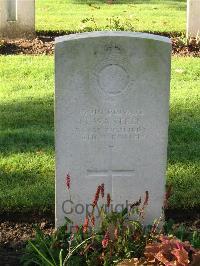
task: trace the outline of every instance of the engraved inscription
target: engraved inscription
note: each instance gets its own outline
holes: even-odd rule
[[[140,110],[136,113],[131,113],[130,111],[123,109],[98,109],[94,108],[89,111],[84,111],[80,112],[80,118],[79,125],[75,129],[75,134],[80,134],[84,141],[94,141],[103,140],[110,141],[119,139],[123,140],[134,139],[138,140],[144,136],[145,129],[142,122],[143,120],[143,114]]]
[[[121,93],[126,87],[128,85],[129,79],[128,75],[125,69],[124,70],[121,66],[114,64],[109,64],[102,69],[98,75],[98,82],[100,86],[100,87],[104,92],[115,95]]]

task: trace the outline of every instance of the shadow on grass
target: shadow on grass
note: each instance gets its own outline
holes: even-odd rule
[[[160,5],[165,6],[165,9],[173,9],[179,11],[186,11],[186,0],[169,0],[165,1],[161,0],[72,0],[72,3],[81,5],[80,4],[92,6],[93,6],[94,9],[96,4],[97,5],[107,4],[109,9],[110,5],[111,7],[115,5],[120,5],[125,4],[131,6],[140,5],[150,5],[150,8],[155,10],[156,8],[159,12],[159,7],[155,7],[152,5],[156,5],[158,6]],[[96,8],[101,8],[98,6],[96,6]],[[112,1],[112,4],[109,3]]]
[[[158,0],[71,0],[72,3],[77,4],[110,4],[110,3],[115,4],[148,4],[163,4],[164,1]],[[186,0],[168,0],[165,2],[168,2],[174,4],[186,3]]]
[[[5,163],[0,163],[0,213],[5,210],[10,211],[24,212],[26,210],[35,210],[33,209],[42,210],[51,209],[54,204],[54,175],[55,177],[53,159],[51,164],[47,161],[48,157],[46,155],[43,159],[43,154],[37,155],[37,153],[33,154],[20,153],[22,154],[16,154],[18,158],[8,158]]]
[[[45,177],[41,174],[41,170],[39,166],[32,167],[31,169],[22,169],[21,171],[17,170],[8,171],[7,168],[2,165],[0,167],[1,184],[0,195],[0,217],[2,212],[6,211],[11,212],[15,211],[20,212],[25,212],[28,210],[34,211],[35,210],[39,211],[52,210],[54,205],[54,177],[54,168],[50,171],[46,171]]]
[[[173,107],[173,110],[170,111],[170,118],[168,136],[169,136],[168,145],[168,159],[170,163],[173,163],[189,161],[193,162],[200,159],[200,147],[199,143],[200,137],[200,119],[199,121],[200,113],[200,102],[193,107],[187,108],[187,110],[184,106],[178,105]]]
[[[10,151],[15,152],[29,151],[36,150],[40,148],[54,148],[54,118],[53,99],[42,99],[40,100],[32,100],[25,102],[17,102],[0,106],[0,119],[1,123],[0,142],[0,151],[5,153]]]
[[[72,3],[76,4],[95,5],[107,4],[109,8],[109,6],[126,4],[129,5],[152,5],[152,9],[153,7],[153,5],[162,5],[164,4],[166,8],[174,9],[178,11],[186,11],[186,0],[169,0],[165,1],[161,0],[72,0]],[[158,9],[159,11],[159,8],[155,8]],[[112,2],[111,4],[109,3]]]

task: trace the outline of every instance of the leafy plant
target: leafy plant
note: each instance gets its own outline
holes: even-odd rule
[[[196,263],[198,262],[199,264],[195,264],[199,266],[200,264],[200,259],[199,257],[197,261],[197,254],[198,254],[195,249],[191,246],[189,242],[182,242],[178,239],[176,237],[160,236],[159,236],[158,240],[154,242],[150,243],[145,247],[145,251],[144,254],[147,259],[147,260],[156,262],[161,263],[166,266],[185,266],[189,265],[189,263],[191,261],[195,262],[194,261],[195,256],[196,258]],[[191,265],[195,265],[194,264],[190,264]]]
[[[104,28],[104,30],[123,31],[134,31],[133,21],[132,17],[119,17],[114,16],[106,19],[107,22]],[[86,31],[95,31],[99,30],[98,23],[94,17],[95,16],[90,16],[92,17],[88,17],[81,20],[81,30]]]
[[[143,222],[145,209],[148,203],[148,192],[146,192],[144,201],[142,203],[141,199],[133,204],[129,207],[122,210],[122,212],[118,212],[108,211],[112,201],[109,192],[105,197],[104,192],[104,183],[98,186],[92,203],[93,209],[90,215],[86,217],[83,225],[79,226],[75,226],[75,232],[71,233],[66,232],[72,222],[66,218],[66,224],[58,229],[55,233],[50,236],[45,236],[38,228],[36,231],[36,236],[34,241],[29,241],[26,248],[25,254],[22,260],[23,265],[52,265],[50,266],[63,265],[113,265],[125,258],[141,257],[147,243],[151,237],[151,227],[148,228],[143,226]],[[101,206],[99,226],[95,227],[95,211],[100,197],[105,200],[105,204]],[[69,191],[70,189],[70,176],[66,175],[66,186]]]
[[[25,250],[24,255],[21,260],[22,265],[60,265],[60,257],[66,255],[66,252],[68,248],[68,244],[67,240],[71,234],[66,232],[66,226],[61,226],[54,234],[50,235],[46,235],[37,227],[35,228],[36,232],[36,235],[34,240],[30,241],[29,240]]]
[[[196,230],[190,230],[185,226],[182,224],[181,223],[178,227],[172,219],[169,219],[169,220],[165,222],[164,227],[164,233],[167,235],[171,235],[176,236],[179,240],[184,241],[189,241],[194,248],[200,248],[200,232]]]
[[[119,31],[134,31],[135,29],[133,25],[133,20],[131,16],[129,17],[120,17],[112,16],[114,17],[107,18],[107,22],[106,29],[110,30]]]
[[[23,265],[65,266],[92,265],[103,266],[117,265],[140,265],[144,262],[161,263],[158,265],[173,266],[200,265],[200,255],[189,242],[183,242],[187,235],[183,226],[176,230],[176,234],[180,239],[173,236],[161,235],[159,225],[161,218],[155,221],[153,225],[144,226],[144,220],[145,212],[149,199],[148,191],[145,192],[145,196],[143,201],[140,199],[122,210],[121,212],[116,212],[112,211],[111,204],[112,200],[110,194],[104,195],[104,183],[98,186],[92,202],[92,212],[86,216],[83,224],[79,226],[77,225],[73,226],[73,232],[68,232],[72,223],[67,217],[65,225],[57,229],[51,236],[45,235],[38,229],[36,231],[36,236],[33,241],[29,241],[26,247],[25,254],[22,260]],[[169,233],[173,233],[173,221],[169,221],[165,226],[165,230]],[[66,175],[66,187],[69,192],[69,196],[71,200],[70,187],[70,174]],[[191,240],[195,245],[199,244],[200,239],[198,234],[193,234]],[[95,211],[97,207],[100,211],[100,217],[98,220],[98,226],[95,217]],[[104,203],[99,208],[98,203],[100,198]],[[167,193],[165,203],[167,203],[169,193]]]

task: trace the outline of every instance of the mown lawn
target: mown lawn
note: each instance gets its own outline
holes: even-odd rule
[[[123,21],[123,26],[127,30],[129,29],[137,31],[166,32],[172,32],[185,33],[186,27],[186,0],[113,0],[113,5],[107,4],[107,0],[52,0],[40,0],[36,2],[36,29],[39,31],[54,31],[61,30],[69,32],[85,31],[101,29],[120,29]],[[89,22],[81,22],[89,18]]]
[[[53,114],[54,88],[53,56],[0,56],[0,82],[1,86],[0,95],[0,200],[0,210],[22,211],[25,209],[46,209],[53,208],[54,202],[54,149]],[[170,114],[169,147],[168,182],[172,183],[174,188],[174,192],[170,202],[170,207],[183,207],[188,208],[200,205],[200,102],[200,92],[199,88],[200,80],[200,58],[173,58],[172,67],[171,97]]]

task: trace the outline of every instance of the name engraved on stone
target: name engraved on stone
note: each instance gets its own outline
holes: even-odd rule
[[[91,109],[90,111],[80,112],[80,118],[79,125],[75,129],[75,134],[79,133],[81,132],[83,141],[94,141],[104,139],[108,140],[125,139],[139,139],[144,136],[145,129],[142,122],[143,120],[143,116],[142,112],[138,111],[138,112],[134,114],[127,110],[113,109]]]

